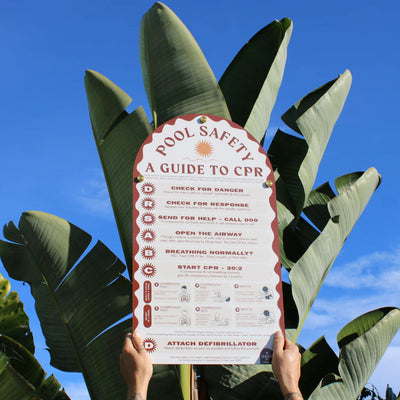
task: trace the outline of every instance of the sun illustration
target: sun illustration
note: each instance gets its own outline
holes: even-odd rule
[[[210,156],[213,152],[213,146],[207,141],[204,140],[197,142],[195,147],[195,151],[199,156],[206,157]]]

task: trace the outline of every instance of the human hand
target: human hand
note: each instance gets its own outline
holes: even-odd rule
[[[298,400],[302,398],[298,384],[300,377],[301,355],[297,346],[284,337],[282,333],[279,331],[274,334],[274,348],[272,362],[272,368],[275,376],[278,380],[283,395],[285,400],[294,399]]]
[[[150,380],[153,372],[152,362],[148,353],[143,346],[142,339],[137,331],[132,334],[127,334],[125,338],[120,358],[120,370],[123,377],[128,386],[128,400],[145,400],[148,386]]]

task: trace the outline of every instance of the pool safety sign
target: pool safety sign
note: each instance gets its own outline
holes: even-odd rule
[[[211,115],[186,115],[167,122],[158,128],[146,139],[137,156],[133,174],[133,267],[134,279],[133,290],[134,328],[138,329],[144,340],[144,346],[151,353],[152,361],[157,364],[243,364],[270,363],[273,333],[284,326],[282,291],[280,273],[279,244],[274,177],[268,157],[258,143],[246,130],[230,121]]]

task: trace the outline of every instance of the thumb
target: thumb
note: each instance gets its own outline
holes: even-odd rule
[[[133,333],[134,338],[135,337],[139,337],[137,338],[141,339],[141,336],[139,332],[135,330]]]
[[[140,335],[137,331],[135,331],[132,336],[132,342],[134,347],[138,352],[143,346],[142,339]]]
[[[279,352],[283,351],[285,341],[283,335],[281,331],[277,331],[274,335],[274,351],[278,351]]]

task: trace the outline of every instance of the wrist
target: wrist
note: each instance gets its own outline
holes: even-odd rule
[[[299,390],[298,391],[292,392],[288,392],[283,395],[284,400],[303,400],[303,398]]]
[[[129,386],[127,394],[127,400],[146,400],[147,394],[147,385],[135,385]]]
[[[294,393],[300,393],[300,389],[298,384],[298,380],[294,379],[295,380],[288,380],[284,381],[283,379],[280,381],[278,380],[282,394],[287,395],[285,394]]]

